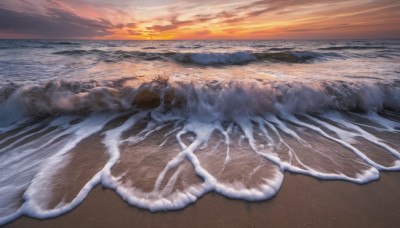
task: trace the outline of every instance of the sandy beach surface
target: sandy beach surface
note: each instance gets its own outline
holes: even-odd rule
[[[286,173],[282,187],[276,196],[269,200],[258,202],[252,202],[230,199],[213,192],[207,194],[197,201],[182,210],[155,213],[131,206],[125,202],[116,194],[112,190],[104,189],[100,186],[96,187],[84,201],[75,209],[68,213],[56,218],[42,220],[26,217],[22,217],[4,226],[9,228],[14,227],[101,227],[395,227],[400,224],[400,173],[392,172],[382,172],[380,180],[363,185],[342,181],[323,181],[307,176],[296,174]]]

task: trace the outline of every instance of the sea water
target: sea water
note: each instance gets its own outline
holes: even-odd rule
[[[61,215],[79,205],[96,185],[112,189],[130,204],[153,211],[182,209],[208,192],[214,191],[231,198],[238,198],[251,201],[267,199],[278,193],[286,172],[300,173],[322,179],[336,179],[360,183],[378,180],[380,170],[400,170],[400,40],[248,41],[103,41],[81,40],[0,40],[0,224],[6,223],[24,214],[38,218],[47,218]]]

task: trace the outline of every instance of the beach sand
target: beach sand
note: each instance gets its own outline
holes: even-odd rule
[[[117,227],[397,227],[400,223],[400,173],[392,172],[381,172],[381,180],[362,185],[344,181],[323,181],[312,177],[286,172],[282,187],[274,198],[259,202],[249,202],[241,200],[229,199],[214,192],[208,193],[200,199],[182,210],[155,213],[132,206],[124,202],[114,191],[97,186],[79,206],[70,212],[61,216],[52,219],[40,220],[24,216],[6,225],[7,228],[16,227],[22,228],[27,227]]]

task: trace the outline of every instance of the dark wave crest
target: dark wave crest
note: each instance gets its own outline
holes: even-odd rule
[[[134,58],[138,60],[143,60],[150,61],[157,60],[170,61],[187,64],[204,65],[209,65],[213,66],[218,65],[239,65],[246,64],[257,61],[266,61],[290,63],[308,63],[314,60],[327,60],[333,58],[343,58],[345,57],[335,53],[328,53],[305,51],[289,51],[257,53],[240,51],[242,52],[224,53],[217,52],[199,53],[193,52],[189,53],[167,52],[160,53],[154,52],[128,51],[124,51],[120,50],[116,51],[105,51],[96,49],[86,50],[77,49],[75,50],[67,50],[52,53],[57,55],[76,56],[94,55],[100,58],[100,60],[107,62],[118,61]]]

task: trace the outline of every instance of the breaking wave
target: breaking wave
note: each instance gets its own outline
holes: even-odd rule
[[[75,56],[94,55],[99,57],[103,61],[109,62],[110,61],[119,61],[121,60],[135,58],[139,60],[145,60],[149,61],[156,60],[172,61],[180,63],[210,66],[221,65],[241,65],[257,61],[267,61],[289,63],[308,63],[314,60],[328,60],[334,58],[345,58],[345,57],[336,53],[323,53],[307,51],[286,51],[274,52],[256,53],[240,51],[241,52],[225,53],[214,52],[204,53],[185,53],[169,52],[163,53],[132,51],[105,51],[96,49],[86,50],[78,50],[69,50],[56,52],[52,53],[58,55]],[[156,49],[153,47],[146,47],[142,49]]]
[[[41,116],[67,114],[81,114],[94,111],[131,110],[135,108],[153,108],[163,105],[178,109],[190,115],[208,112],[213,113],[220,113],[222,117],[229,119],[245,114],[286,112],[291,113],[319,113],[329,110],[367,112],[371,110],[378,111],[383,109],[400,110],[400,89],[394,85],[380,84],[333,82],[316,82],[312,83],[294,82],[270,82],[256,85],[239,82],[218,82],[214,81],[199,85],[177,82],[170,83],[167,78],[161,78],[145,83],[138,87],[122,86],[121,80],[101,83],[95,81],[85,82],[52,81],[44,84],[36,85],[25,85],[19,86],[12,84],[0,89],[1,110],[11,110],[13,117],[16,113]]]

